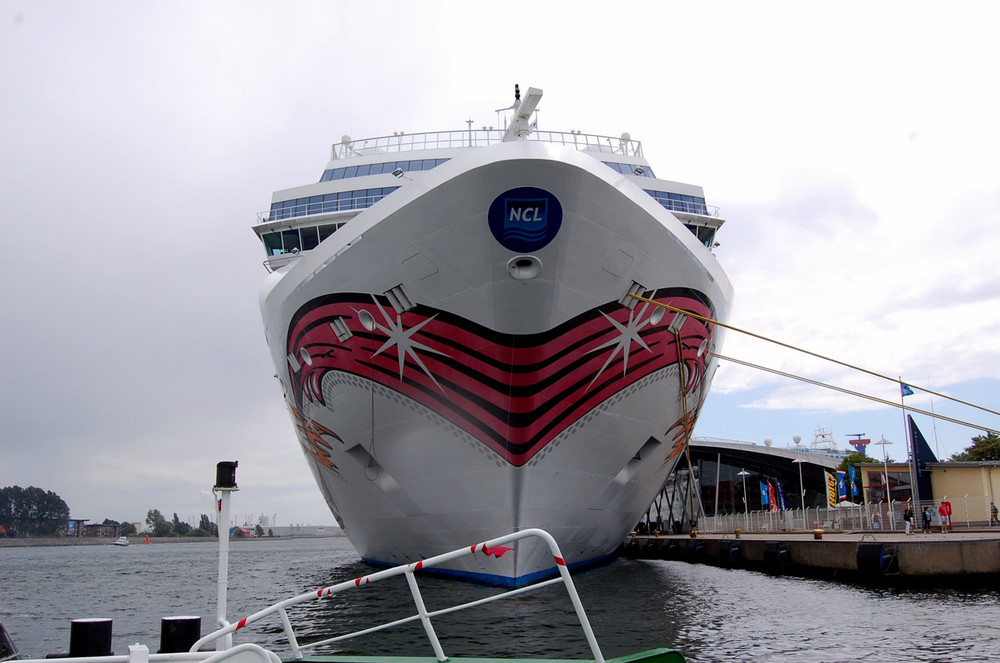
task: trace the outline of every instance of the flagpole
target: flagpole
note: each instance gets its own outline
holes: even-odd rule
[[[907,389],[912,395],[912,390],[909,386],[904,384],[899,375],[900,396],[905,438],[907,442],[908,458],[908,470],[910,475],[911,487],[911,506],[915,505],[919,509],[920,496],[914,470],[915,458],[915,451],[913,443],[913,437],[907,423],[907,415],[905,405],[905,399]]]

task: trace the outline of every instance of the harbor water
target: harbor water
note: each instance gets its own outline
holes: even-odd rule
[[[692,662],[741,661],[984,661],[1000,659],[1000,588],[958,589],[883,589],[674,562],[621,560],[573,576],[606,658],[661,646],[676,648]],[[204,634],[213,628],[217,590],[217,543],[188,543],[0,548],[0,617],[24,656],[37,657],[68,650],[70,620],[87,617],[113,618],[113,649],[119,655],[137,641],[157,650],[161,617],[201,614]],[[585,658],[591,657],[564,591],[559,586],[435,619],[445,652],[451,656],[518,656]],[[371,573],[345,538],[234,541],[230,548],[228,617],[234,621],[278,600]],[[414,614],[405,581],[398,578],[379,585],[359,588],[290,613],[305,641]],[[339,645],[324,652],[379,653],[433,656],[420,626],[408,625]],[[495,593],[495,589],[458,581],[429,578],[420,582],[429,610]],[[277,622],[263,622],[238,633],[236,642],[255,641],[288,655]]]

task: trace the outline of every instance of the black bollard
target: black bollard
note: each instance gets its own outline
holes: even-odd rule
[[[100,618],[77,619],[71,622],[69,657],[106,656],[112,655],[112,620]]]
[[[193,644],[201,638],[201,617],[195,616],[174,616],[161,618],[160,648],[157,653],[177,653],[188,652]]]

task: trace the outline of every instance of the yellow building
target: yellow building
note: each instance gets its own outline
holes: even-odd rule
[[[930,506],[936,512],[937,507],[943,500],[952,503],[952,525],[989,525],[990,505],[1000,498],[1000,462],[994,461],[977,462],[949,462],[927,463],[926,468],[930,475],[931,495],[919,494],[920,501],[914,511],[920,511],[925,506]],[[867,503],[876,504],[885,501],[887,496],[886,483],[891,502],[909,502],[913,497],[910,470],[906,462],[890,462],[886,463],[860,463],[863,490]]]
[[[946,500],[952,503],[953,513],[953,525],[964,522],[989,522],[990,504],[1000,497],[1000,462],[994,461],[982,462],[955,462],[928,464],[928,468],[932,471],[931,476],[934,498],[938,502]]]

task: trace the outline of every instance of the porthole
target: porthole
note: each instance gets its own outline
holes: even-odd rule
[[[508,274],[513,278],[517,280],[529,280],[533,279],[539,275],[542,269],[541,261],[536,256],[516,256],[507,263]]]

